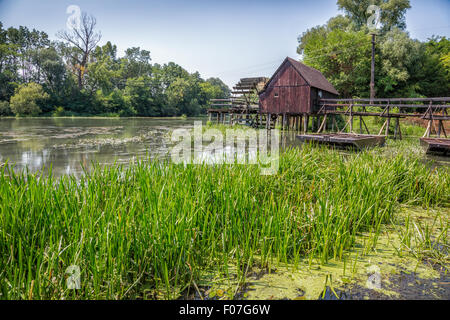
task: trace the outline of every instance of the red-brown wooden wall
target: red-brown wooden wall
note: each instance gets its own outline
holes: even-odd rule
[[[310,92],[311,88],[301,75],[288,63],[286,63],[271,80],[266,89],[260,96],[260,111],[263,113],[311,113],[311,107]],[[278,97],[274,96],[278,93]]]

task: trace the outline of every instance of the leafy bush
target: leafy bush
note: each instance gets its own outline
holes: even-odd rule
[[[18,116],[26,116],[28,115],[35,116],[41,113],[41,109],[38,104],[43,100],[48,99],[49,95],[45,93],[41,85],[34,83],[30,83],[28,84],[22,85],[17,88],[14,95],[11,98],[10,106],[13,113]]]
[[[0,101],[0,116],[7,116],[12,115],[11,109],[8,101]]]
[[[65,111],[63,107],[59,106],[60,107],[57,107],[55,111],[54,111],[52,115],[55,117],[60,117],[65,115]]]

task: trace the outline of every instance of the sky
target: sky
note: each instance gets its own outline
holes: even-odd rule
[[[17,27],[21,25],[47,32],[50,38],[56,40],[56,32],[66,29],[66,22],[69,16],[66,11],[70,5],[78,5],[81,10],[96,16],[98,29],[102,35],[101,45],[109,41],[117,45],[120,56],[128,47],[140,47],[151,52],[152,62],[162,64],[172,61],[182,66],[190,72],[199,71],[203,78],[218,77],[230,86],[238,82],[239,78],[255,76],[271,76],[287,55],[298,60],[296,50],[298,43],[297,38],[309,28],[326,23],[328,19],[342,12],[338,11],[336,0],[269,0],[229,0],[225,1],[203,0],[30,0],[0,0],[0,20],[6,28],[12,26]],[[407,28],[413,38],[425,40],[433,35],[440,35],[450,37],[450,0],[411,0],[412,9],[407,12]]]

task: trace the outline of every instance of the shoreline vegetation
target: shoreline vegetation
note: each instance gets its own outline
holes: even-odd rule
[[[199,115],[195,117],[187,117],[186,115],[176,116],[163,116],[159,117],[145,116],[147,117],[127,116],[123,117],[116,115],[112,116],[100,115],[86,115],[78,116],[74,115],[70,116],[48,116],[42,115],[44,116],[32,116],[34,117],[29,116],[25,117],[15,116],[0,116],[0,120],[3,119],[73,119],[71,118],[82,119],[84,118],[89,119],[112,119],[116,118],[123,119],[158,119],[162,120],[167,119],[187,119],[198,118],[205,119],[208,117],[205,115]]]
[[[450,167],[444,166],[432,167],[407,148],[391,154],[381,148],[343,155],[335,150],[305,145],[301,148],[290,148],[280,153],[280,170],[275,176],[260,176],[258,167],[249,165],[177,165],[166,161],[140,160],[127,167],[116,165],[104,167],[96,166],[78,180],[73,176],[63,176],[59,179],[23,171],[16,174],[7,163],[0,170],[0,280],[1,299],[175,299],[180,297],[221,299],[284,298],[282,293],[267,292],[273,282],[292,283],[284,297],[295,298],[294,292],[304,291],[300,298],[317,299],[322,290],[329,288],[337,292],[339,284],[358,286],[359,281],[365,282],[366,268],[375,262],[381,269],[383,289],[400,270],[434,281],[448,272],[448,227],[450,211]],[[67,268],[74,265],[80,268],[81,290],[67,290]],[[395,289],[379,290],[388,297],[395,296]]]
[[[73,29],[63,30],[57,34],[58,40],[51,40],[45,32],[23,26],[5,28],[0,20],[0,116],[39,116],[60,116],[97,115],[111,117],[127,117],[131,116],[144,117],[196,116],[205,113],[211,99],[230,97],[230,88],[221,79],[213,77],[204,80],[198,72],[190,72],[174,62],[163,64],[153,63],[149,51],[136,47],[125,49],[124,54],[119,56],[117,46],[108,41],[99,46],[101,35],[96,29],[96,18],[83,12],[82,25],[92,31],[86,35],[85,30]]]
[[[385,146],[359,152],[349,152],[310,145],[281,148],[278,174],[265,176],[258,165],[226,164],[176,164],[167,159],[140,158],[127,164],[93,164],[79,176],[74,174],[52,175],[52,171],[15,170],[13,163],[0,163],[0,300],[179,299],[403,299],[450,299],[449,277],[450,165],[424,157],[418,138],[426,131],[419,118],[402,121],[402,132],[407,141],[387,141]],[[203,79],[199,72],[191,72],[174,62],[162,64],[152,61],[150,51],[139,47],[122,48],[123,42],[102,41],[95,16],[80,11],[79,23],[58,32],[54,41],[45,32],[23,26],[4,26],[0,20],[0,119],[51,118],[121,119],[126,118],[187,119],[204,115],[214,99],[228,99],[233,91],[218,77]],[[411,7],[410,0],[336,0],[339,13],[323,24],[298,31],[297,52],[303,63],[320,71],[334,86],[342,98],[367,98],[374,93],[381,98],[449,96],[450,88],[450,38],[437,35],[425,40],[412,39],[406,27],[406,12]],[[87,127],[76,125],[60,135],[64,121],[60,125],[35,128],[32,135],[26,138],[29,127],[18,121],[11,125],[6,145],[18,159],[34,160],[39,169],[44,158],[54,165],[59,157],[76,161],[77,148],[86,149],[84,155],[101,151],[96,147],[143,142],[139,150],[148,151],[147,134],[139,130],[109,130],[109,122],[100,129],[83,132]],[[217,73],[238,78],[264,71],[270,63],[259,58],[268,55],[254,46],[255,65]],[[375,82],[371,91],[372,50],[371,35],[366,8],[371,4],[380,6],[379,27],[374,45]],[[33,158],[32,150],[41,133],[52,130],[57,133],[44,142],[63,136],[50,152],[38,144],[40,158]],[[370,132],[378,133],[383,120],[379,117],[367,122]],[[225,132],[231,127],[207,122],[202,130],[215,129]],[[217,57],[211,57],[221,69],[231,69]],[[9,142],[22,142],[23,153]],[[135,155],[135,149],[129,148],[124,156]],[[245,134],[250,127],[237,126]],[[138,29],[132,36],[142,37]],[[163,134],[169,134],[169,124]]]

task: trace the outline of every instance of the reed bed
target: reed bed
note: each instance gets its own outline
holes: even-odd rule
[[[179,165],[168,162],[140,161],[127,167],[116,165],[105,167],[95,166],[80,179],[66,175],[57,180],[52,177],[26,172],[15,173],[7,164],[0,171],[0,294],[2,299],[105,299],[176,298],[185,290],[199,283],[205,270],[227,277],[232,267],[240,278],[255,262],[264,268],[284,261],[295,264],[302,259],[313,259],[325,264],[329,258],[340,258],[354,243],[358,233],[371,232],[375,241],[381,225],[387,223],[394,217],[399,204],[412,204],[426,207],[450,205],[450,176],[448,167],[429,168],[420,159],[405,153],[386,156],[376,150],[346,155],[328,149],[306,146],[301,149],[288,149],[281,154],[279,174],[271,176],[262,176],[257,165]],[[81,271],[81,290],[69,290],[66,285],[66,269],[73,264],[79,266]]]

